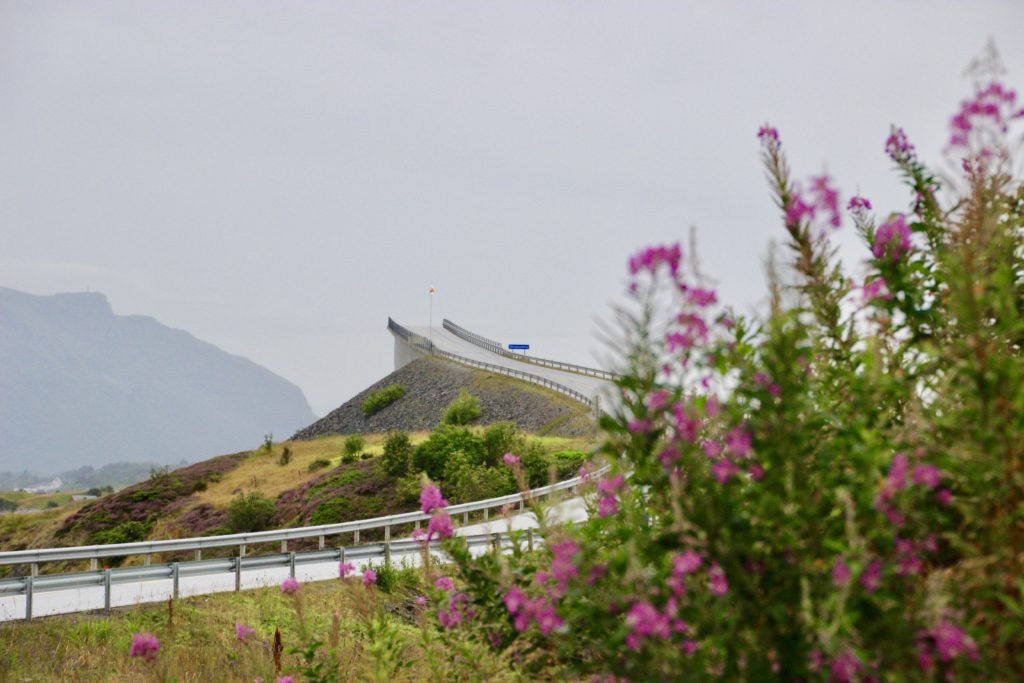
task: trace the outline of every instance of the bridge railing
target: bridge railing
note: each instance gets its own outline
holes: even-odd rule
[[[603,370],[575,364],[516,353],[503,347],[500,343],[472,332],[447,319],[443,319],[443,327],[453,334],[480,347],[509,358],[546,367],[599,378],[614,381],[620,378],[618,374]]]
[[[178,597],[178,580],[184,576],[235,573],[235,589],[240,590],[242,569],[289,565],[293,577],[295,564],[352,559],[382,559],[389,564],[392,552],[408,552],[417,542],[407,539],[391,541],[391,528],[428,521],[431,517],[421,510],[381,517],[334,524],[248,533],[142,542],[0,552],[0,565],[31,565],[29,576],[0,580],[0,596],[22,595],[26,597],[26,618],[31,619],[33,614],[32,598],[35,592],[98,586],[104,586],[106,608],[111,606],[111,586],[119,583],[156,579],[172,579],[174,597]],[[575,478],[520,493],[445,507],[445,511],[455,519],[462,514],[462,524],[468,524],[470,512],[482,512],[486,522],[490,510],[516,505],[521,512],[530,500],[542,498],[564,491],[575,494],[584,478]],[[39,564],[47,562],[86,560],[91,560],[91,571],[40,575]],[[146,556],[146,566],[98,570],[98,559]],[[155,553],[194,552],[194,560],[153,565],[150,560]],[[247,546],[269,542],[281,542],[280,554],[246,556]],[[298,553],[287,551],[287,542],[314,538],[318,540],[318,550]],[[225,547],[238,548],[235,557],[202,560],[202,550]],[[359,545],[360,532],[369,529],[384,529],[384,542]],[[334,544],[328,549],[326,538],[352,533],[353,545]],[[609,468],[605,467],[590,473],[591,477],[602,475]],[[480,541],[481,536],[469,536],[471,543]]]
[[[565,385],[540,375],[469,358],[440,349],[426,338],[414,333],[388,317],[388,328],[403,340],[427,353],[433,354],[461,364],[483,369],[489,372],[519,379],[545,387],[574,399],[586,405],[596,412],[599,408],[599,402],[595,399],[587,396],[581,392]]]

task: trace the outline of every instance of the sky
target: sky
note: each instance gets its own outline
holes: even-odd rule
[[[941,162],[949,117],[970,90],[964,67],[994,39],[1012,85],[1024,89],[1024,2],[603,2],[413,2],[0,0],[0,285],[38,294],[91,290],[106,293],[115,313],[148,315],[257,362],[301,386],[316,413],[323,415],[394,368],[387,316],[409,325],[425,325],[430,317],[428,288],[436,287],[432,319],[447,318],[498,341],[530,343],[534,354],[592,365],[607,354],[594,332],[623,296],[628,255],[645,245],[685,240],[695,227],[703,269],[716,279],[722,300],[751,313],[763,306],[767,247],[784,235],[760,167],[756,130],[766,120],[778,127],[798,178],[828,171],[848,197],[859,190],[881,213],[904,208],[908,200],[883,150],[891,123],[901,125],[926,160]],[[835,237],[854,273],[863,255],[848,224]]]

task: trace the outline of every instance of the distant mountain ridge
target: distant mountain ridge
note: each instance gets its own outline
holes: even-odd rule
[[[169,328],[149,317],[115,315],[103,293],[74,293],[39,296],[0,287],[0,470],[54,472],[89,465],[96,467],[118,461],[178,462],[204,459],[210,455],[255,447],[269,431],[283,438],[316,419],[300,388],[244,357],[232,355],[181,330]]]

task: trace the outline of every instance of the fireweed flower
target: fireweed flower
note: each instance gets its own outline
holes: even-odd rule
[[[831,179],[827,174],[811,178],[811,192],[817,209],[827,213],[829,217],[828,222],[832,228],[840,228],[841,220],[839,192],[832,184]]]
[[[858,195],[851,197],[851,198],[847,204],[847,210],[856,215],[865,213],[872,209],[872,204],[868,199]]]
[[[439,577],[434,583],[435,587],[446,592],[451,592],[455,590],[454,581],[449,577]]]
[[[875,257],[880,259],[887,255],[893,261],[898,260],[911,249],[911,231],[903,214],[897,214],[888,222],[880,226],[876,232],[872,252]]]
[[[236,635],[236,639],[241,642],[250,636],[255,635],[256,631],[255,629],[247,626],[240,623],[235,624]]]
[[[428,542],[436,535],[441,538],[449,538],[454,534],[451,519],[447,513],[441,510],[435,512],[428,525],[427,532],[427,540]]]
[[[294,683],[294,678],[290,674],[286,676],[277,678],[277,683]]]
[[[962,629],[949,621],[941,621],[927,633],[932,639],[939,657],[942,661],[947,662],[962,655],[966,655],[972,659],[977,659],[978,655],[976,642]]]
[[[863,300],[866,302],[877,300],[892,300],[892,295],[887,288],[887,283],[884,277],[877,277],[869,281],[865,281],[863,288]]]
[[[443,497],[439,488],[435,485],[431,484],[426,484],[421,490],[420,496],[421,508],[423,512],[429,514],[435,509],[443,508],[448,506],[448,502]]]
[[[520,464],[521,460],[519,457],[510,452],[503,454],[503,462],[510,467],[515,466]]]
[[[680,554],[676,555],[672,558],[673,570],[673,574],[681,577],[692,573],[698,570],[703,561],[702,557],[696,551],[688,550]]]
[[[729,589],[728,582],[724,572],[718,564],[714,562],[709,571],[709,588],[712,594],[720,597],[726,595]]]
[[[297,593],[299,591],[300,585],[298,581],[293,577],[287,577],[282,583],[280,587],[282,593],[290,595]]]
[[[877,560],[871,562],[862,574],[860,578],[860,583],[867,593],[875,593],[881,584],[882,578],[882,563]]]
[[[749,432],[741,427],[736,427],[727,434],[725,441],[726,447],[732,455],[738,459],[745,459],[750,455],[752,448],[752,438]]]
[[[839,587],[845,586],[849,583],[852,573],[849,567],[843,559],[838,559],[835,563],[832,569],[832,579],[834,584]]]
[[[861,663],[859,659],[852,650],[848,650],[832,661],[830,667],[833,680],[842,683],[851,683],[860,679],[858,673],[861,667]]]
[[[628,430],[632,433],[646,433],[650,431],[651,427],[651,421],[646,418],[640,418],[642,419],[633,420],[628,423]]]
[[[723,459],[716,462],[711,468],[713,476],[719,484],[726,484],[730,478],[739,474],[740,470],[734,463],[727,459]]]
[[[915,147],[910,144],[904,131],[902,128],[893,128],[889,136],[886,141],[885,150],[889,157],[898,163],[909,160],[914,155]]]
[[[151,662],[155,661],[156,655],[161,646],[155,635],[147,632],[140,632],[133,634],[129,651],[130,657],[140,657],[146,661]]]
[[[913,475],[914,484],[926,486],[930,488],[935,488],[940,485],[942,473],[938,468],[933,465],[927,464],[918,464],[914,466]]]
[[[764,124],[759,128],[757,136],[763,143],[778,142],[779,140],[779,135],[777,129],[768,124]]]
[[[670,617],[659,612],[654,606],[647,602],[641,602],[633,605],[625,616],[625,622],[631,631],[626,640],[628,648],[638,650],[644,639],[652,637],[666,639],[670,638],[672,633]]]
[[[344,562],[339,564],[339,577],[343,578],[347,577],[350,573],[354,572],[355,568],[354,564],[351,562]]]
[[[362,575],[363,582],[365,587],[375,586],[377,583],[377,576],[376,572],[370,569],[365,569]]]
[[[599,495],[598,506],[598,517],[608,517],[617,513],[619,509],[619,505],[618,492],[624,488],[624,478],[621,474],[616,476],[603,479],[597,483]]]
[[[427,534],[425,530],[421,528],[415,528],[411,534],[411,539],[417,542],[426,538]]]
[[[427,603],[427,598],[423,595],[419,595],[415,600],[416,605],[421,606],[425,606]]]
[[[664,390],[658,390],[653,392],[652,392],[645,397],[644,402],[648,409],[654,411],[658,411],[663,410],[672,396],[671,392]]]
[[[1008,132],[1010,122],[1019,118],[1024,118],[1024,110],[1016,107],[1017,93],[998,82],[993,82],[977,90],[972,98],[961,102],[960,110],[950,119],[950,136],[948,148],[959,148],[970,153],[972,140],[976,145],[994,141]],[[984,146],[981,151],[989,151]]]
[[[677,243],[670,246],[649,247],[639,252],[629,259],[630,274],[635,276],[644,271],[654,275],[660,266],[667,265],[673,277],[677,277],[682,257],[681,246]]]

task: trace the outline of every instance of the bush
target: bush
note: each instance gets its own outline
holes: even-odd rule
[[[463,503],[511,494],[516,491],[516,483],[511,469],[507,467],[490,467],[472,463],[464,452],[458,451],[448,457],[445,466],[443,481],[451,503]]]
[[[346,438],[343,444],[343,453],[350,455],[358,455],[363,449],[365,445],[365,439],[362,435],[354,434]]]
[[[353,519],[354,509],[352,503],[348,498],[340,497],[334,497],[320,503],[314,511],[310,518],[310,524],[314,525],[333,524]]]
[[[346,453],[341,456],[340,462],[343,464],[351,464],[357,462],[359,458],[357,454],[353,453]]]
[[[414,449],[407,433],[399,431],[388,433],[385,441],[381,465],[385,473],[393,477],[400,477],[406,475],[409,470]]]
[[[272,524],[276,509],[274,502],[258,492],[252,492],[247,494],[243,493],[234,499],[229,506],[228,511],[227,526],[236,533],[260,531],[268,529]]]
[[[104,494],[101,488],[96,487],[92,487],[87,490],[85,495],[94,496],[98,497]]]
[[[454,425],[468,425],[483,415],[479,398],[469,393],[466,389],[462,389],[457,397],[449,404],[442,420],[443,424]]]
[[[431,479],[438,480],[442,478],[447,457],[451,454],[460,451],[464,452],[469,458],[469,462],[473,464],[479,464],[483,462],[484,452],[484,444],[482,439],[465,428],[449,425],[441,425],[432,432],[430,436],[415,449],[413,457],[413,465],[416,470],[426,472]]]
[[[404,396],[406,391],[404,386],[399,384],[394,384],[374,391],[370,393],[361,405],[361,409],[365,416],[369,417],[390,405]]]
[[[786,261],[773,264],[764,314],[754,320],[722,307],[679,244],[646,248],[630,259],[630,308],[623,309],[622,358],[629,371],[617,382],[623,405],[601,420],[610,472],[591,484],[592,514],[580,525],[542,525],[546,545],[536,553],[473,557],[464,538],[448,538],[443,546],[467,584],[465,603],[474,616],[439,635],[452,644],[470,641],[510,654],[531,653],[515,665],[524,679],[729,681],[1020,680],[1024,677],[1022,479],[1024,464],[1024,192],[1006,130],[1014,97],[997,82],[983,85],[953,119],[951,145],[964,171],[933,173],[919,160],[902,130],[893,129],[885,148],[909,189],[909,212],[873,217],[868,200],[855,196],[848,205],[863,246],[867,277],[851,280],[830,237],[840,219],[838,192],[828,177],[814,177],[801,188],[792,177],[775,129],[761,128],[763,157],[787,244]]]
[[[90,543],[103,545],[114,544],[140,542],[145,540],[150,530],[149,524],[133,520],[125,522],[112,528],[95,532],[90,537]]]
[[[285,446],[282,451],[279,457],[278,461],[278,465],[282,466],[286,466],[291,462],[292,456],[291,451],[289,447]]]
[[[378,565],[368,562],[366,568],[375,572],[377,578],[376,585],[379,590],[387,594],[393,594],[400,591],[409,592],[419,592],[422,587],[421,571],[404,563],[398,564],[393,562],[389,564],[382,563]]]
[[[322,458],[317,458],[311,462],[308,466],[308,471],[312,472],[327,468],[330,466],[330,460]]]
[[[268,433],[264,435],[263,442],[260,449],[269,454],[273,448],[273,433]]]
[[[360,456],[361,461],[362,460],[368,460],[373,458],[374,454],[371,452],[363,452]]]
[[[524,449],[525,438],[519,430],[516,424],[511,422],[498,422],[487,427],[484,431],[483,437],[485,457],[484,464],[491,466],[497,466],[501,464],[503,455],[510,452],[517,454]]]
[[[14,511],[19,507],[17,503],[0,497],[0,511]]]

